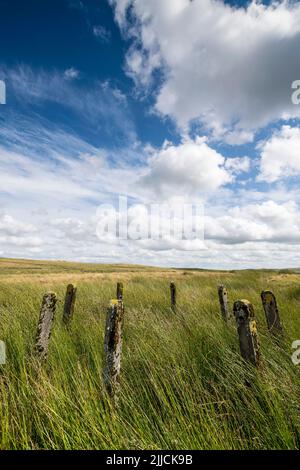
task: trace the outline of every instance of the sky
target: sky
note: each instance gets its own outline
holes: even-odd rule
[[[0,104],[0,257],[73,260],[85,262],[130,263],[164,266],[224,269],[300,267],[300,104],[292,100],[292,84],[300,78],[300,3],[296,1],[255,2],[212,0],[50,0],[0,0],[0,78],[6,85],[6,104]],[[185,204],[201,207],[201,233],[192,239],[176,240],[168,233],[166,207],[173,209]],[[120,198],[127,198],[126,218],[132,230],[126,238],[112,233]],[[162,235],[158,238],[144,236],[152,205],[161,209]],[[117,215],[117,221],[126,214],[123,208]],[[107,237],[102,230],[111,227]],[[182,213],[176,222],[182,222]]]

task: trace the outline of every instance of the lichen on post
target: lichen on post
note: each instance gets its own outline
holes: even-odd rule
[[[283,334],[283,328],[281,324],[279,313],[275,296],[272,291],[266,290],[261,292],[261,297],[264,310],[269,331],[273,333],[278,333]]]
[[[55,314],[57,299],[57,297],[55,293],[50,292],[45,294],[43,298],[42,303],[36,336],[35,353],[39,360],[45,360],[48,354],[49,342],[51,335]]]
[[[176,300],[177,302],[176,293],[176,286],[174,282],[171,282],[170,285],[170,292],[171,304],[171,308],[174,312],[176,309]]]
[[[252,304],[247,300],[237,300],[234,304],[233,311],[237,324],[237,328],[239,339],[240,349],[242,357],[246,360],[257,366],[259,365],[260,357],[259,342],[258,340],[257,327],[255,319],[254,310]]]
[[[120,381],[121,360],[122,348],[122,335],[124,316],[124,309],[123,300],[111,300],[107,313],[104,346],[104,362],[103,377],[105,386],[108,393],[112,400],[116,402]]]
[[[231,315],[230,314],[228,307],[228,298],[227,289],[223,286],[225,285],[221,285],[219,286],[218,287],[218,293],[221,311],[221,314],[224,320],[227,321],[229,320]]]
[[[117,285],[117,300],[123,300],[123,293],[124,291],[123,284],[122,282],[118,282]]]
[[[63,317],[63,321],[66,326],[69,326],[71,322],[73,317],[76,298],[77,289],[73,284],[69,284],[67,287],[65,299]]]

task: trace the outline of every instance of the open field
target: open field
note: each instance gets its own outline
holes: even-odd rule
[[[300,366],[293,365],[291,358],[291,342],[300,338],[300,273],[289,271],[255,271],[217,272],[150,268],[138,266],[105,265],[17,260],[0,260],[0,337],[7,345],[7,364],[0,367],[0,449],[291,449],[300,448]],[[120,400],[118,409],[113,412],[102,385],[103,341],[107,305],[115,293],[117,280],[124,282],[125,317]],[[235,299],[246,298],[253,303],[257,317],[262,356],[261,368],[257,370],[241,360],[234,319],[227,327],[221,317],[216,289],[221,282],[227,286],[231,306]],[[55,290],[59,298],[48,360],[41,371],[32,354],[42,295],[49,290]],[[285,331],[285,340],[275,341],[268,332],[259,294],[264,289],[271,289],[275,293]],[[61,322],[65,288],[70,281],[76,283],[78,290],[72,331],[66,331]],[[172,313],[169,304],[169,282],[175,280],[177,287],[177,314]]]

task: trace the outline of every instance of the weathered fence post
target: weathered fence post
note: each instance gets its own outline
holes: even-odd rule
[[[73,317],[76,298],[76,295],[77,289],[74,285],[70,284],[67,287],[65,299],[64,309],[63,314],[63,321],[65,325],[69,326],[71,322]]]
[[[257,366],[259,363],[260,355],[256,321],[254,317],[254,310],[252,304],[247,300],[237,300],[234,304],[233,310],[236,320],[241,354],[244,359],[251,362],[253,365]]]
[[[35,352],[37,356],[40,360],[45,360],[47,357],[49,344],[55,313],[57,298],[55,293],[49,292],[51,293],[46,293],[43,297],[36,337]]]
[[[219,286],[218,287],[218,293],[221,310],[221,313],[224,320],[228,321],[230,318],[230,313],[228,307],[228,296],[226,288],[222,285],[221,285]]]
[[[117,285],[117,300],[123,300],[123,284],[122,282],[118,282]]]
[[[3,365],[5,365],[6,361],[6,347],[5,342],[4,342],[0,340],[0,366]]]
[[[275,296],[272,291],[266,290],[267,291],[262,291],[261,296],[263,306],[266,318],[269,331],[273,333],[283,333],[283,328],[281,324],[280,319],[279,313]]]
[[[107,313],[104,346],[104,366],[103,375],[104,383],[108,393],[114,402],[116,400],[119,387],[120,379],[121,356],[122,350],[122,332],[124,317],[124,306],[122,300],[111,300]]]
[[[176,309],[176,286],[174,282],[171,282],[170,285],[170,290],[171,304],[171,308],[174,312]]]

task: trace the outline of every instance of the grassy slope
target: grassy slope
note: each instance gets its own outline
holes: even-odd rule
[[[61,448],[66,449],[83,448],[102,449],[106,448],[155,449],[168,448],[223,449],[300,448],[300,367],[291,363],[291,341],[300,338],[300,275],[274,273],[267,271],[248,271],[232,273],[218,273],[148,269],[141,267],[81,265],[75,264],[0,260],[0,338],[7,343],[8,361],[0,370],[0,448]],[[104,324],[108,301],[115,295],[115,283],[117,279],[125,282],[126,318],[124,332],[121,397],[118,412],[112,412],[103,390],[101,377]],[[261,370],[257,371],[243,363],[240,357],[234,321],[227,328],[220,318],[216,287],[221,282],[227,285],[231,302],[239,298],[246,298],[253,302],[257,315],[263,358]],[[31,357],[42,294],[49,289],[57,291],[60,299],[48,362],[38,375],[35,360]],[[268,335],[260,302],[260,290],[271,287],[276,294],[286,332],[286,340],[278,344]],[[61,324],[65,284],[75,277],[79,291],[72,331],[67,333]],[[178,314],[174,315],[169,308],[169,281],[174,279],[178,285]],[[246,378],[251,387],[245,385]]]

